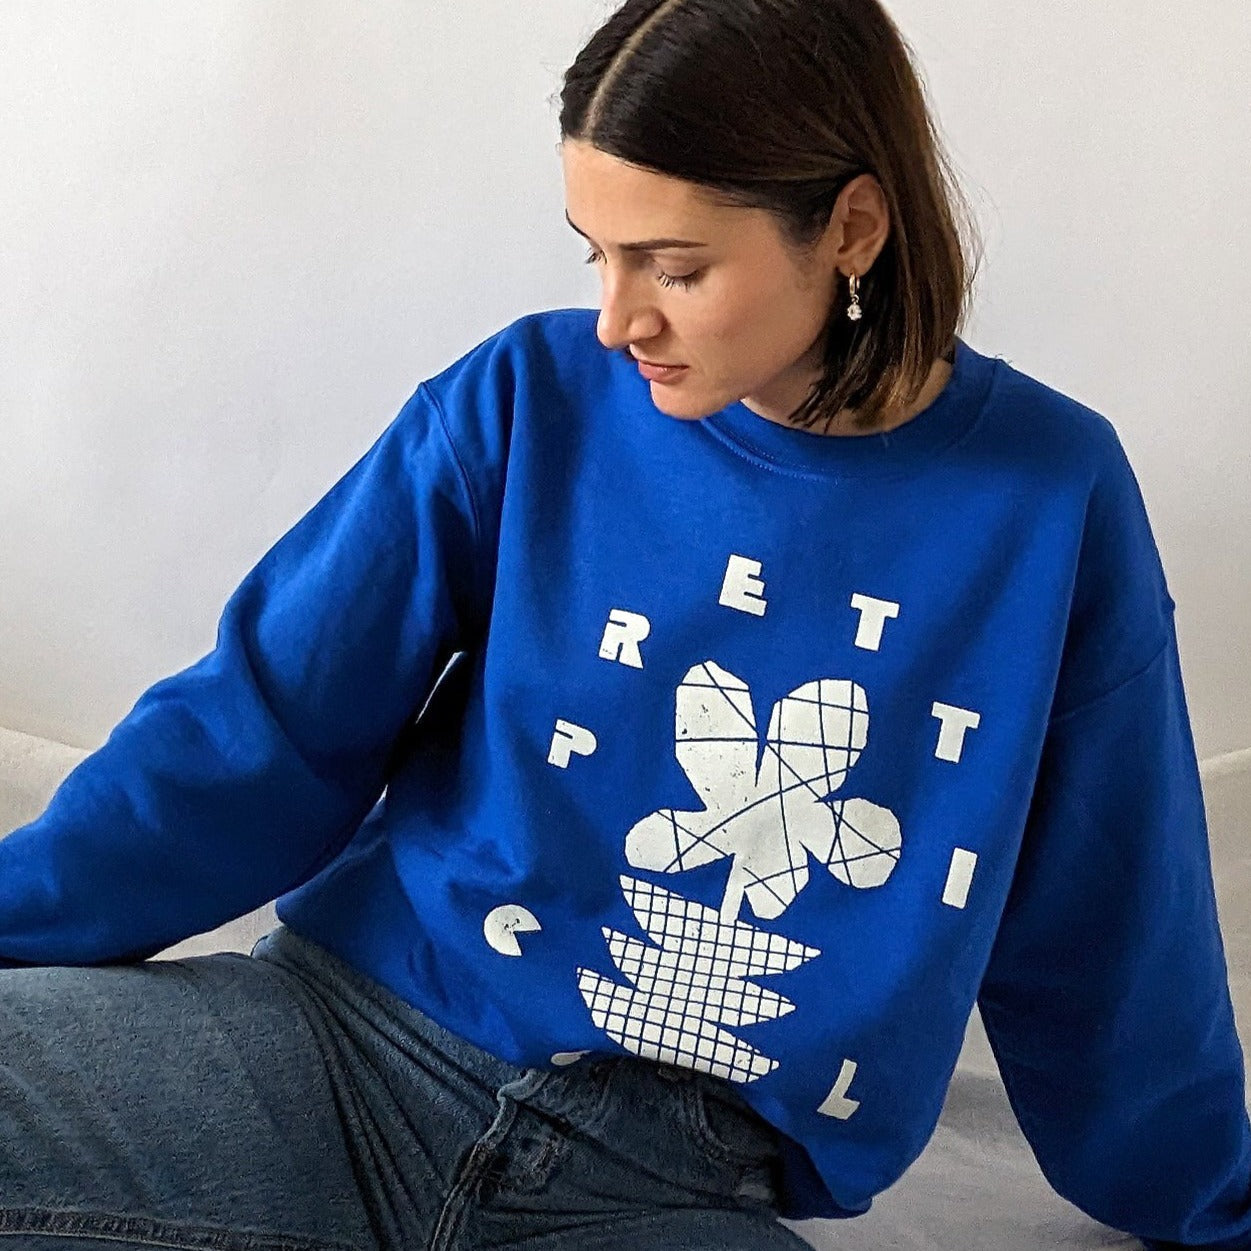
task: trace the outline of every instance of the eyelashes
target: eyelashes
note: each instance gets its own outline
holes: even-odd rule
[[[699,273],[684,277],[675,277],[662,272],[657,277],[662,286],[669,288],[680,288],[688,291],[698,281]],[[586,264],[595,264],[603,260],[602,254],[596,250],[592,249],[586,259]]]

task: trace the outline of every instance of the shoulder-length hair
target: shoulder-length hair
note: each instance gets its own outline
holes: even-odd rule
[[[774,214],[783,242],[800,259],[809,256],[828,226],[837,196],[852,179],[868,172],[882,185],[892,230],[883,250],[861,282],[862,321],[848,320],[849,284],[842,282],[826,328],[823,376],[790,421],[805,428],[828,423],[846,407],[856,412],[855,427],[867,431],[917,398],[935,360],[950,353],[971,303],[972,277],[964,240],[981,252],[974,221],[939,138],[909,46],[878,0],[626,0],[590,38],[564,76],[560,117],[561,140],[582,141],[631,164],[695,183],[708,202],[723,207],[758,208]]]

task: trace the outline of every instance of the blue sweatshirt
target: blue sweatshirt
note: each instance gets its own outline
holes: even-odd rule
[[[784,1216],[854,1216],[901,1175],[930,1139],[976,1001],[1022,1128],[1054,1188],[1097,1219],[1161,1245],[1251,1248],[1251,1138],[1170,596],[1137,483],[1113,427],[1101,416],[958,339],[950,384],[923,414],[887,435],[827,438],[764,421],[739,402],[697,423],[665,416],[629,359],[598,344],[594,310],[568,309],[523,317],[423,384],[363,458],[252,568],[224,607],[214,651],[146,691],[101,747],[66,778],[41,817],[0,841],[0,961],[85,965],[143,958],[279,897],[278,916],[463,1037],[518,1066],[570,1065],[584,1056],[632,1054],[719,1075],[787,1136]]]

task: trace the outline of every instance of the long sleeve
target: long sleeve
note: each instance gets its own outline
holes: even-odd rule
[[[1106,1225],[1140,1237],[1149,1248],[1200,1247],[1223,1251],[1251,1248],[1251,1131],[1245,1105],[1244,1057],[1235,1026],[1218,919],[1202,793],[1179,661],[1173,611],[1134,479],[1120,456],[1092,499],[1089,536],[1078,576],[1068,651],[1046,737],[1018,866],[978,1002],[1014,1112],[1049,1182],[1060,1194]]]
[[[344,846],[381,795],[395,739],[417,713],[444,663],[481,625],[485,590],[472,495],[437,406],[423,384],[369,451],[249,572],[223,609],[214,650],[189,668],[150,687],[102,745],[64,780],[41,817],[0,840],[0,964],[88,964],[140,958],[245,913],[308,879]]]

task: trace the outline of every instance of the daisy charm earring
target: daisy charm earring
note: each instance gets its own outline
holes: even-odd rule
[[[863,316],[863,310],[861,305],[859,292],[860,280],[856,274],[852,273],[849,278],[851,302],[847,314],[850,321],[859,322]]]

